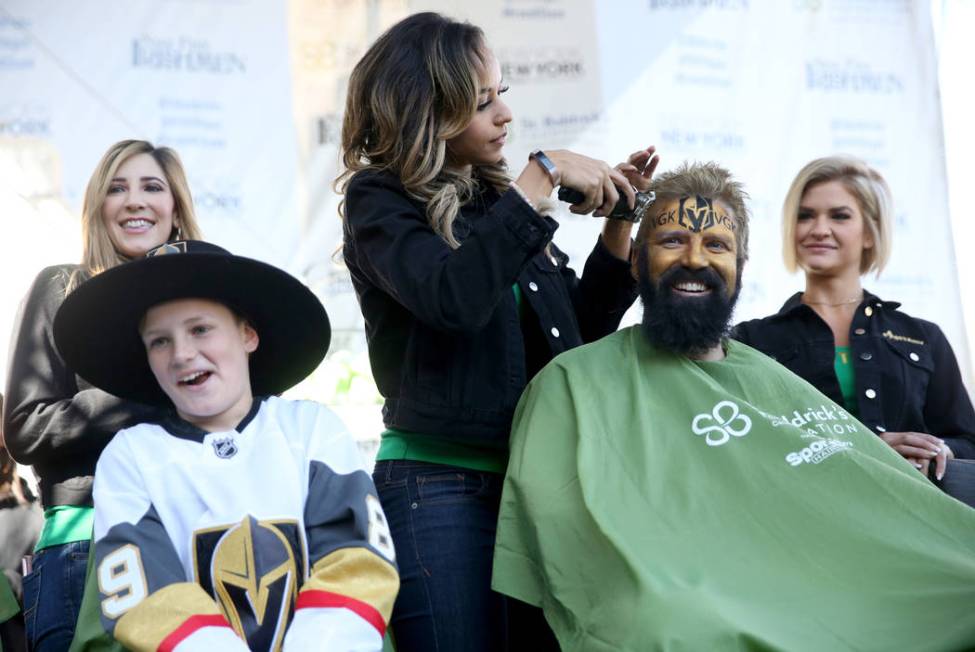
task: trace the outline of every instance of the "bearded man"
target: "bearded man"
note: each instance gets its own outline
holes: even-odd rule
[[[847,412],[776,362],[726,336],[747,255],[749,218],[743,190],[727,171],[711,163],[687,165],[658,177],[651,185],[658,198],[638,232],[634,265],[644,304],[643,323],[557,357],[529,385],[516,414],[497,536],[494,589],[542,608],[563,650],[961,650],[975,647],[975,511],[943,494]]]

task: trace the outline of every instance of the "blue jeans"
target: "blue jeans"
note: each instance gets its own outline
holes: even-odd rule
[[[497,652],[504,649],[507,628],[504,596],[490,590],[495,534],[503,477],[499,474],[424,462],[397,460],[377,462],[373,476],[393,537],[401,580],[401,587],[393,611],[391,626],[397,652]]]
[[[63,652],[69,648],[77,621],[84,589],[90,542],[86,540],[48,547],[38,552],[33,558],[32,572],[25,576],[23,583],[24,617],[28,648],[34,652]]]
[[[930,472],[932,479],[945,493],[970,506],[975,508],[975,460],[959,459],[948,460],[945,474],[941,482],[933,479],[935,464],[930,464]]]

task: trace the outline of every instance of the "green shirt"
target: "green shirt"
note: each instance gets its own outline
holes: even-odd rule
[[[858,416],[858,408],[856,396],[855,375],[855,369],[850,358],[851,354],[851,346],[835,346],[834,369],[840,388],[844,406],[853,416]]]
[[[62,505],[48,508],[44,511],[44,523],[35,548],[35,552],[51,546],[80,541],[88,541],[92,537],[94,517],[94,509],[90,507]]]
[[[635,326],[559,356],[530,383],[516,413],[496,543],[493,585],[496,590],[543,608],[563,650],[593,652],[625,650],[975,650],[975,512],[941,492],[849,414],[785,368],[743,344],[728,340],[726,359],[716,362],[695,361],[652,348]]]
[[[503,474],[505,470],[507,459],[507,450],[481,448],[464,442],[392,429],[388,429],[382,433],[380,445],[375,461],[400,460],[410,460],[428,462]]]
[[[7,576],[2,572],[0,572],[0,624],[15,616],[20,611],[20,607],[14,594]],[[2,651],[2,643],[0,643],[0,651]]]

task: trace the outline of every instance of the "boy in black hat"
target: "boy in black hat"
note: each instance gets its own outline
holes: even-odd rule
[[[95,561],[103,624],[127,649],[178,650],[379,650],[398,586],[392,541],[370,477],[362,470],[357,448],[342,424],[329,410],[313,402],[284,400],[273,396],[296,384],[315,368],[327,350],[330,330],[324,307],[304,285],[281,270],[198,241],[165,244],[144,258],[103,272],[68,295],[54,322],[55,340],[67,363],[89,382],[117,396],[170,408],[159,420],[120,431],[101,454],[95,478]]]

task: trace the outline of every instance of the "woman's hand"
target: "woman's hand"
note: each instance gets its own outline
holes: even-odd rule
[[[577,190],[585,196],[584,200],[571,206],[569,211],[579,214],[587,214],[592,213],[594,217],[604,217],[614,209],[619,200],[619,190],[624,191],[629,207],[635,206],[635,192],[627,178],[620,170],[610,167],[607,163],[565,150],[557,150],[552,152],[547,152],[562,174],[561,185]]]
[[[645,192],[649,189],[653,175],[659,162],[659,157],[656,153],[655,146],[651,145],[645,149],[635,152],[628,157],[627,161],[617,165],[616,169],[623,173],[632,186],[638,191]]]
[[[628,157],[627,161],[617,165],[616,169],[624,175],[631,186],[641,192],[645,192],[649,189],[653,175],[659,162],[659,157],[655,152],[655,146],[651,145],[645,149],[635,152]],[[632,222],[624,220],[607,219],[603,225],[602,234],[602,242],[616,258],[629,261],[631,253],[631,234],[634,226]],[[630,207],[634,205],[631,200]]]
[[[947,460],[954,458],[953,452],[940,438],[926,433],[908,432],[887,432],[879,434],[882,439],[910,462],[927,478],[931,461],[935,461],[935,476],[938,480],[942,479],[945,471]]]
[[[596,217],[604,216],[612,211],[619,199],[618,186],[625,194],[631,207],[635,201],[635,192],[624,174],[619,170],[610,167],[607,163],[566,150],[545,150],[545,153],[557,168],[561,176],[561,185],[577,190],[584,195],[584,200],[569,207],[573,213],[582,214],[592,213]],[[550,195],[553,187],[547,174],[538,163],[530,161],[515,182],[534,203]]]

